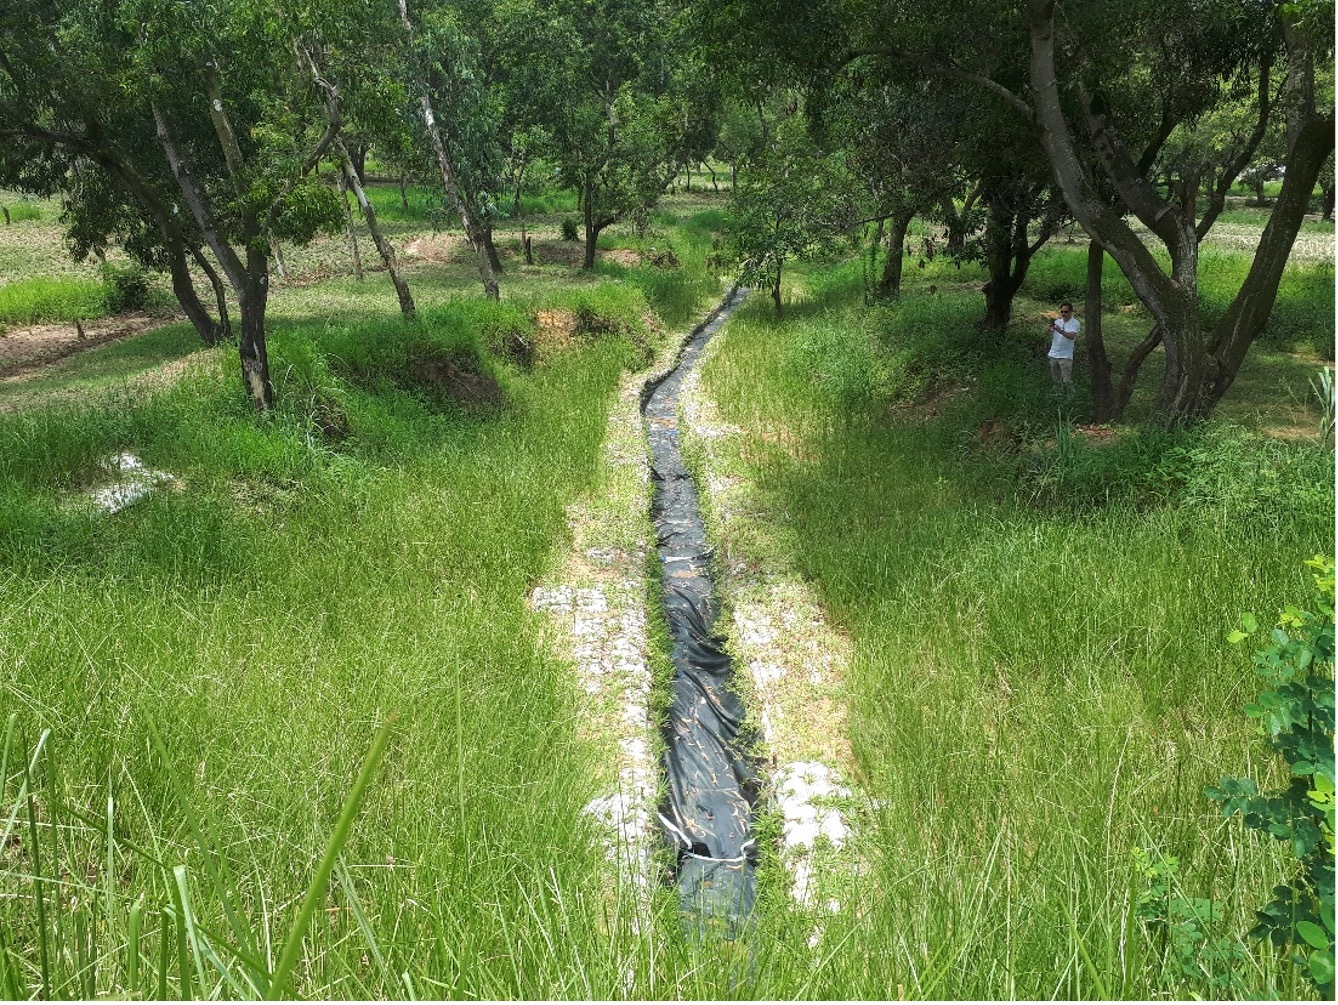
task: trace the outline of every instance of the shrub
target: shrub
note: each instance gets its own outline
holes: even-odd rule
[[[106,301],[108,313],[115,314],[142,310],[148,306],[151,290],[148,276],[144,269],[136,265],[118,265],[111,263],[104,263],[101,267],[102,280],[106,288]]]
[[[20,202],[4,207],[6,211],[7,223],[14,223],[40,220],[42,216],[41,208],[33,203],[25,201]]]
[[[579,234],[579,222],[577,218],[573,217],[565,217],[561,222],[561,232],[562,240],[572,242],[578,240]]]
[[[1289,846],[1295,870],[1285,883],[1274,888],[1272,899],[1257,914],[1258,923],[1249,935],[1292,950],[1292,960],[1326,1001],[1334,998],[1335,889],[1334,856],[1335,779],[1334,774],[1334,561],[1319,555],[1306,563],[1313,568],[1316,593],[1308,611],[1288,606],[1255,659],[1256,670],[1268,687],[1243,711],[1257,721],[1270,749],[1288,764],[1287,783],[1282,789],[1262,792],[1251,778],[1224,778],[1218,786],[1206,789],[1207,796],[1222,803],[1225,816],[1241,815],[1247,828],[1264,831]],[[1260,625],[1252,615],[1243,615],[1241,629],[1232,633],[1231,641],[1238,643],[1257,634]]]

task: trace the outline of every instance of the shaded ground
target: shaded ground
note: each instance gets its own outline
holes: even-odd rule
[[[16,328],[0,333],[0,384],[28,379],[42,372],[51,364],[73,355],[156,328],[180,318],[138,313],[84,322],[77,326],[73,323],[42,324]]]

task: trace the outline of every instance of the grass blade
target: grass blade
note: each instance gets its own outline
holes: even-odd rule
[[[366,790],[383,756],[394,720],[393,716],[380,729],[366,758],[359,775],[346,800],[324,855],[309,887],[293,929],[287,938],[268,988],[267,999],[274,1000],[282,997],[297,961],[302,942],[318,903],[323,895],[336,860],[349,834]]]
[[[25,763],[23,789],[27,796],[28,815],[38,928],[39,958],[42,980],[43,999],[51,1000],[49,935],[45,907],[45,884],[43,879],[36,819],[36,807],[31,785],[31,775],[32,763]],[[48,735],[50,730],[43,732],[34,755],[34,764]]]
[[[368,950],[381,973],[387,987],[393,986],[394,978],[382,953],[363,910],[344,860],[341,855],[336,862],[336,877],[350,910],[363,934]]]
[[[239,912],[234,909],[234,902],[239,900],[234,882],[224,856],[218,854],[212,822],[208,839],[192,805],[172,768],[165,745],[155,723],[149,721],[148,728],[168,778],[169,783],[178,801],[200,853],[204,868],[221,902],[235,941],[251,959],[258,955],[255,939],[249,926],[244,923]]]
[[[128,929],[127,952],[128,993],[131,998],[139,998],[140,943],[144,902],[142,893],[130,909]]]

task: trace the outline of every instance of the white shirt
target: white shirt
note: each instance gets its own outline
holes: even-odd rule
[[[1081,326],[1076,317],[1071,316],[1066,320],[1062,318],[1055,323],[1058,330],[1053,332],[1052,344],[1047,357],[1054,359],[1074,359],[1074,352],[1075,340]]]

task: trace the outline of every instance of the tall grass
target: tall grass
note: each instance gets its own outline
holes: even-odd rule
[[[806,990],[821,997],[1066,998],[1303,993],[1267,951],[1225,970],[1186,973],[1166,954],[1165,941],[1136,921],[1134,908],[1146,885],[1130,853],[1136,845],[1180,857],[1177,893],[1214,900],[1222,914],[1206,937],[1240,940],[1283,868],[1273,849],[1241,839],[1203,796],[1203,788],[1251,757],[1253,736],[1239,708],[1253,693],[1251,667],[1223,641],[1241,610],[1271,608],[1305,595],[1304,557],[1332,546],[1333,457],[1317,447],[1264,446],[1227,427],[1128,444],[1113,462],[1057,424],[1043,376],[1015,343],[948,337],[979,304],[965,295],[912,296],[892,311],[792,310],[792,320],[777,323],[762,304],[751,305],[726,331],[704,378],[726,419],[748,431],[737,461],[764,493],[759,522],[804,545],[796,557],[856,646],[850,679],[851,733],[863,785],[877,809],[864,820],[866,872],[855,889],[838,891],[844,910],[824,925],[826,955]],[[976,426],[1006,401],[1025,440],[1019,454],[978,442]],[[943,387],[960,388],[928,413],[887,409]]]
[[[387,321],[356,329],[307,326],[272,337],[273,370],[288,385],[283,412],[267,420],[250,416],[237,381],[206,372],[142,402],[37,411],[0,418],[4,525],[0,530],[0,722],[14,721],[3,772],[3,875],[1,980],[13,997],[126,995],[180,997],[280,993],[317,997],[608,997],[650,973],[649,943],[632,935],[624,903],[603,893],[606,865],[580,808],[594,793],[589,754],[576,739],[574,678],[547,654],[523,598],[564,529],[564,507],[592,471],[613,382],[630,355],[625,341],[599,339],[529,374],[498,368],[508,403],[483,415],[460,411],[395,386],[366,386],[331,376],[369,346],[425,339],[460,347],[449,322],[428,316],[423,328]],[[123,448],[181,481],[110,518],[78,504],[78,489],[100,479],[98,459]],[[384,756],[368,778],[362,808],[333,859],[330,838],[377,728],[398,712]],[[347,413],[347,435],[326,440],[299,383],[332,393]],[[296,957],[282,949],[308,917],[311,925]],[[302,902],[328,868],[329,891]],[[277,980],[291,962],[293,984]]]
[[[31,278],[0,286],[0,324],[34,324],[46,322],[86,320],[103,316],[108,312],[106,287],[102,282],[72,278]]]

